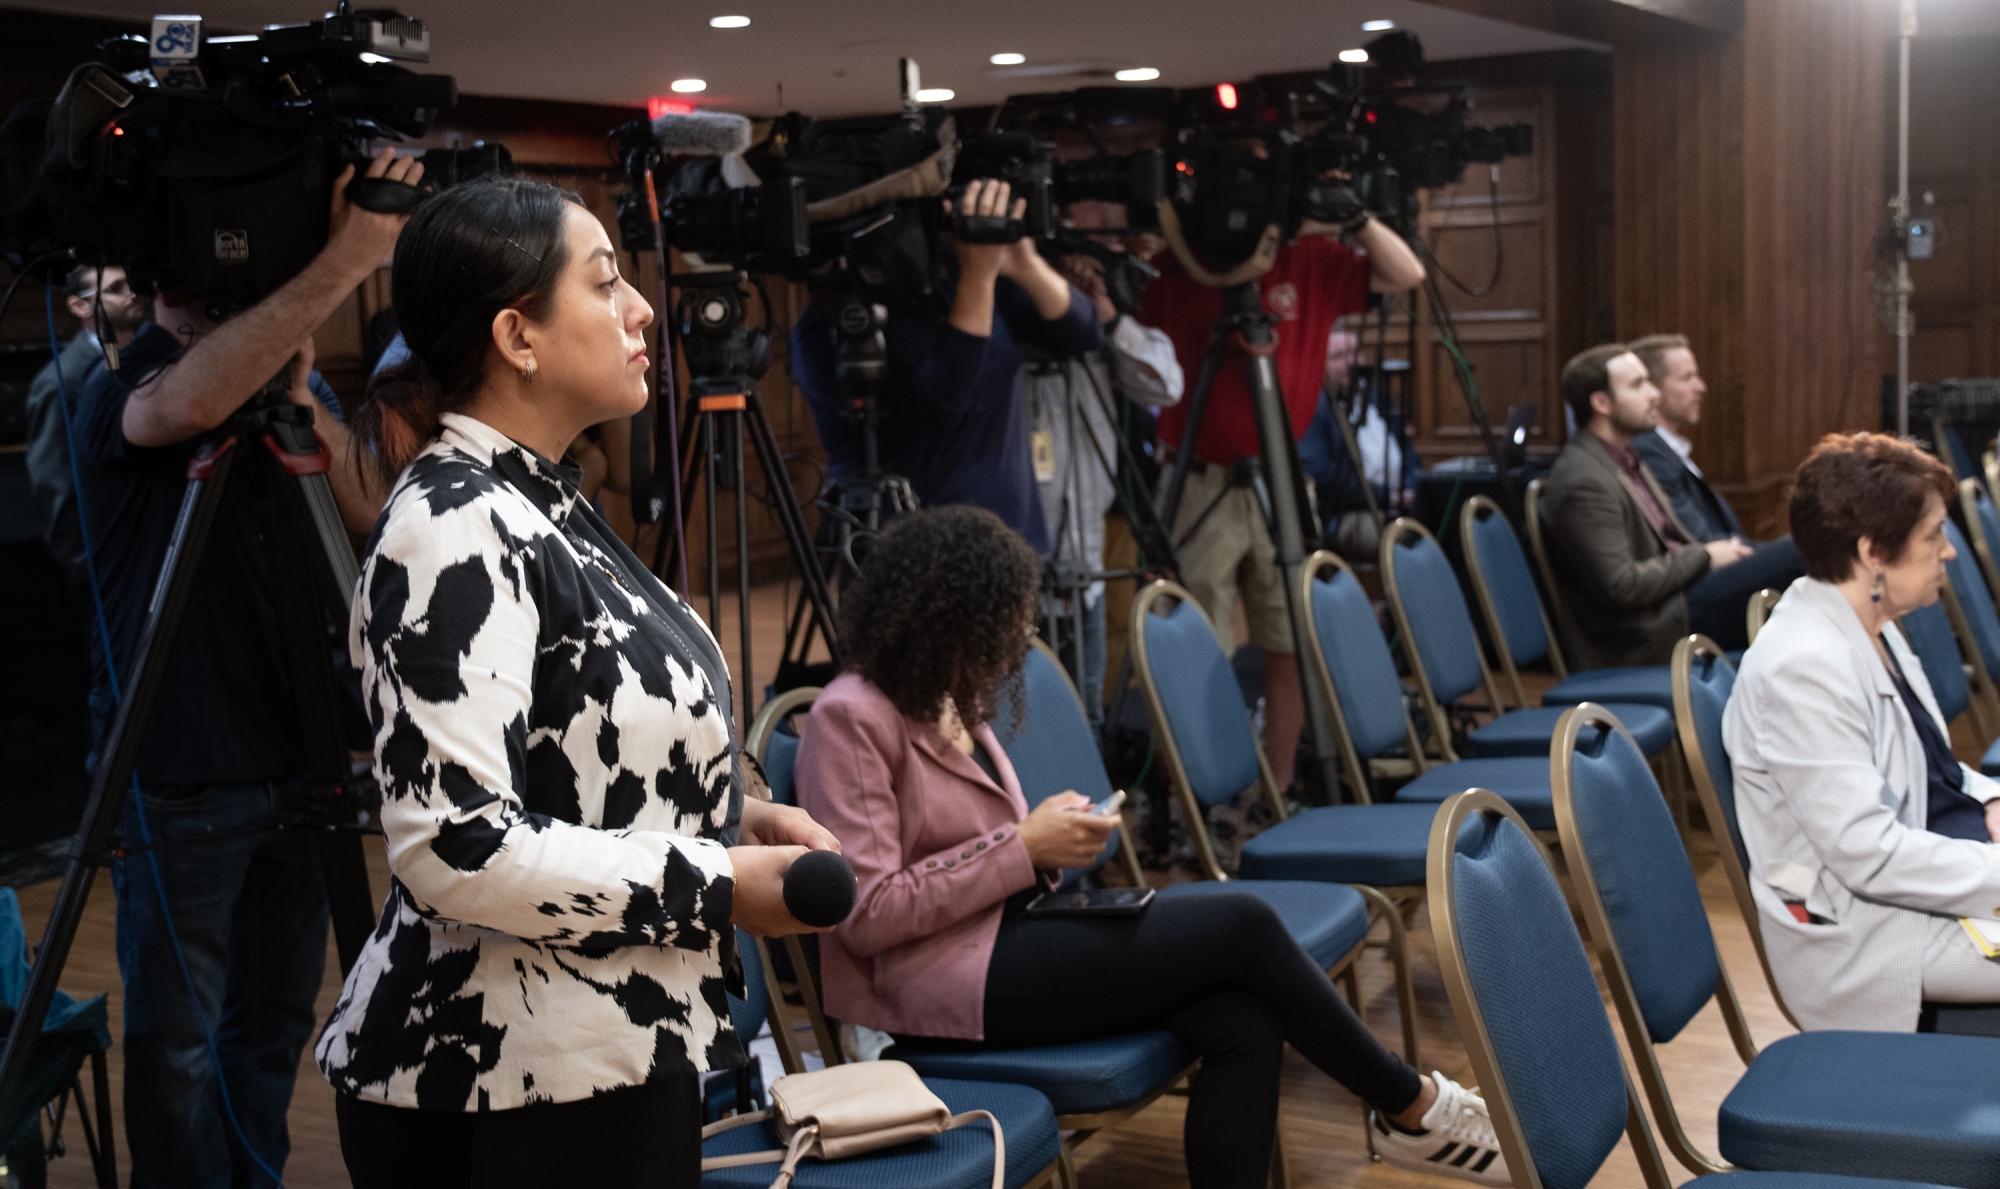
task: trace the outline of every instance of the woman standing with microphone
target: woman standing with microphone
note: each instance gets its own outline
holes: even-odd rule
[[[727,668],[715,640],[687,605],[660,583],[578,494],[576,472],[556,461],[587,426],[637,411],[648,400],[647,303],[619,276],[610,240],[576,196],[542,183],[504,178],[454,187],[425,203],[400,236],[392,274],[396,314],[412,358],[376,383],[357,426],[396,483],[364,561],[350,639],[372,728],[392,882],[379,925],[348,978],[315,1052],[335,1089],[343,1156],[358,1188],[543,1185],[579,1177],[601,1186],[697,1186],[699,1179],[698,1073],[746,1061],[725,1006],[735,925],[764,936],[808,931],[784,907],[783,874],[806,850],[839,848],[804,812],[744,797]]]

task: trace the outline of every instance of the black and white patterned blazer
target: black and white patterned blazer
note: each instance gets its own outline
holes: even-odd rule
[[[570,475],[479,421],[452,413],[441,436],[399,479],[369,547],[354,608],[350,643],[373,728],[392,883],[384,911],[315,1047],[321,1069],[337,1089],[371,1101],[436,1110],[494,1110],[577,1099],[654,1079],[740,1065],[745,1054],[728,1018],[723,971],[733,961],[732,870],[726,851],[741,813],[741,772],[731,731],[728,674],[715,640],[690,609],[653,577],[582,499]]]

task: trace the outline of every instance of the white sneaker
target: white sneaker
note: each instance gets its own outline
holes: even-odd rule
[[[1481,1185],[1510,1186],[1512,1182],[1483,1098],[1436,1071],[1432,1075],[1439,1096],[1420,1121],[1425,1130],[1414,1135],[1392,1126],[1377,1112],[1370,1112],[1370,1146],[1377,1158],[1401,1168],[1464,1179]]]

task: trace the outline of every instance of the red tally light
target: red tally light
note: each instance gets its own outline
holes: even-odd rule
[[[1366,123],[1373,124],[1378,121],[1378,114],[1372,110],[1365,113],[1364,119]]]
[[[125,135],[125,130],[120,126],[114,125],[112,128],[112,135],[117,136],[121,136]]]
[[[1217,101],[1220,107],[1226,110],[1235,110],[1238,105],[1238,98],[1237,91],[1233,84],[1225,82],[1217,84],[1215,91]]]
[[[648,119],[655,119],[668,114],[691,114],[696,110],[695,105],[689,101],[661,96],[652,96],[647,100]]]

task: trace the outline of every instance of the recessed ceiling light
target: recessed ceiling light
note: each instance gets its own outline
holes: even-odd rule
[[[1025,63],[1026,59],[1024,54],[1007,52],[991,54],[989,62],[994,65],[1017,65]]]
[[[751,25],[751,18],[741,15],[725,15],[711,18],[709,23],[713,28],[728,29],[743,28]]]
[[[1368,32],[1379,32],[1395,29],[1396,23],[1392,20],[1382,19],[1364,21],[1361,26],[1362,30]]]
[[[1159,69],[1148,67],[1117,70],[1113,76],[1119,81],[1150,81],[1159,78],[1160,74]]]
[[[916,100],[921,103],[941,103],[948,102],[955,98],[955,92],[948,88],[926,88],[916,91]]]
[[[1354,48],[1343,50],[1339,53],[1338,58],[1341,62],[1356,64],[1369,62],[1369,56],[1366,49]]]
[[[695,93],[704,91],[707,86],[706,81],[701,79],[677,79],[670,84],[671,90],[678,93]]]
[[[393,62],[392,58],[370,52],[363,52],[358,56],[362,62],[370,64],[385,64]]]

